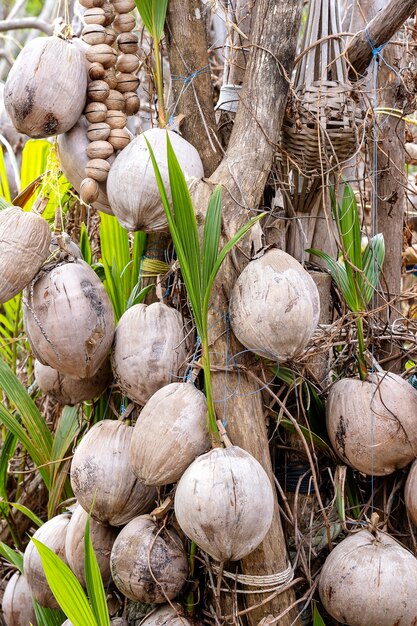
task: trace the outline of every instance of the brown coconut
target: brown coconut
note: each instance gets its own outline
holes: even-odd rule
[[[249,263],[239,276],[232,291],[230,302],[230,318],[233,331],[237,338],[246,348],[259,355],[280,362],[285,362],[302,353],[317,326],[320,312],[319,294],[313,279],[293,257],[281,250],[272,249],[262,257]]]
[[[412,554],[387,534],[364,530],[350,536],[337,545],[327,558],[320,576],[319,587],[320,597],[327,612],[338,621],[349,626],[414,626],[417,622],[417,597],[415,591],[415,581],[417,577],[417,560]]]
[[[4,91],[5,106],[17,130],[34,138],[48,137],[66,132],[75,125],[81,114],[86,100],[87,74],[84,55],[78,46],[74,45],[71,39],[54,36],[50,37],[39,37],[26,44],[9,72]]]
[[[33,279],[49,255],[49,247],[51,240],[51,235],[49,226],[45,219],[33,212],[24,212],[21,208],[12,206],[0,211],[0,304],[8,301],[24,289]]]
[[[186,469],[196,457],[210,449],[210,440],[207,424],[207,403],[205,395],[190,383],[172,383],[163,387],[152,396],[142,410],[134,428],[129,455],[131,466],[136,476],[147,485],[165,485],[178,481]]]
[[[128,626],[128,622],[122,618],[118,617],[113,619],[110,622],[111,626]],[[64,626],[73,626],[73,623],[68,619],[61,625]]]
[[[225,448],[216,448],[196,459],[188,468],[179,481],[175,496],[175,512],[178,523],[185,534],[212,557],[220,561],[239,560],[254,550],[264,538],[272,522],[274,507],[274,499],[271,483],[265,471],[256,459],[244,450],[236,446]]]
[[[87,133],[88,122],[83,116],[74,127],[68,132],[58,137],[58,150],[59,158],[62,170],[65,176],[77,191],[80,192],[82,180],[85,178],[85,168],[91,159],[87,155],[86,150],[90,143]],[[113,215],[107,196],[105,183],[99,183],[99,198],[93,203],[93,207],[102,212]],[[107,110],[104,104],[100,103],[90,103],[103,114],[103,120],[105,119]],[[109,157],[110,163],[114,157]],[[105,107],[103,112],[101,106]]]
[[[336,382],[331,388],[326,407],[326,418],[328,434],[334,449],[341,459],[350,466],[366,474],[387,475],[405,466],[417,456],[417,431],[416,426],[417,404],[417,391],[406,381],[396,374],[387,374],[373,373],[373,380],[343,379]]]
[[[81,506],[77,506],[71,517],[66,536],[65,548],[67,560],[70,567],[82,585],[86,587],[84,565],[85,555],[84,544],[85,530],[88,514]],[[110,555],[113,544],[117,536],[117,529],[111,526],[105,526],[92,519],[90,521],[90,536],[95,555],[97,559],[104,585],[107,585],[111,575],[110,568]]]
[[[417,525],[417,461],[414,461],[410,469],[405,486],[405,502],[408,513],[414,525]]]
[[[26,548],[24,555],[24,570],[26,578],[34,598],[41,606],[49,608],[58,608],[59,606],[47,582],[42,565],[41,559],[34,543],[30,541]],[[66,513],[57,516],[49,520],[34,533],[33,537],[43,543],[56,554],[66,563],[65,546],[66,533],[70,519],[70,515]]]
[[[132,520],[119,534],[113,546],[111,557],[111,570],[114,582],[119,590],[131,600],[152,604],[163,603],[176,597],[181,590],[187,578],[187,555],[183,545],[176,532],[170,527],[159,528],[150,515],[143,515]]]
[[[181,314],[176,310],[162,303],[158,302],[150,305],[140,304],[134,306],[127,310],[120,319],[116,329],[112,355],[112,364],[114,376],[122,392],[140,405],[144,405],[157,390],[173,381],[177,376],[182,365],[187,357],[186,335]]]
[[[91,515],[98,522],[115,526],[126,524],[136,516],[150,511],[154,506],[156,498],[156,488],[146,486],[137,479],[129,465],[128,458],[129,448],[134,428],[125,425],[122,421],[104,420],[94,425],[84,437],[76,449],[71,466],[71,483],[75,496],[85,511],[89,512],[94,504]]]
[[[168,227],[145,137],[149,142],[154,152],[165,187],[169,194],[169,181],[167,159],[166,137],[168,132],[170,140],[186,179],[201,178],[204,174],[201,160],[195,148],[174,132],[155,128],[149,130],[137,137],[117,156],[109,175],[107,185],[107,192],[111,206],[119,222],[128,230],[143,230],[147,232],[167,231]]]
[[[35,360],[34,372],[36,381],[39,387],[44,394],[48,395],[63,406],[67,405],[72,406],[99,396],[106,390],[112,379],[112,373],[109,359],[106,359],[103,364],[91,378],[73,378],[60,373],[56,370]]]
[[[6,622],[7,626],[27,626],[30,624],[37,625],[37,623],[32,601],[32,594],[26,579],[20,572],[15,572],[8,582],[4,592],[2,603],[2,608],[3,616]]]
[[[179,603],[172,603],[172,605],[169,604],[162,606],[155,611],[153,611],[141,622],[141,626],[196,626],[195,619],[191,622],[183,616],[184,611]]]
[[[87,378],[93,377],[107,357],[114,335],[114,314],[109,298],[99,278],[87,263],[78,259],[73,262],[62,263],[40,273],[30,288],[25,293],[24,302],[24,322],[27,335],[36,358],[42,363],[51,367],[68,376]]]

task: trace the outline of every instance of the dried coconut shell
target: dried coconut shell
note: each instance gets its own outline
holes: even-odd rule
[[[195,458],[210,449],[210,439],[207,426],[207,403],[205,395],[190,383],[172,383],[163,387],[152,396],[142,410],[134,427],[129,456],[131,466],[136,476],[143,482],[150,485],[165,485],[176,482]]]
[[[86,586],[84,565],[85,555],[84,543],[85,529],[88,517],[88,513],[80,506],[77,506],[73,513],[66,533],[65,548],[67,560],[70,567],[82,585]],[[105,526],[92,519],[90,521],[90,537],[103,581],[104,585],[107,585],[111,577],[110,566],[110,558],[111,550],[118,533],[117,529],[111,526]]]
[[[302,353],[317,326],[320,312],[319,294],[313,279],[293,257],[281,250],[272,249],[259,259],[250,262],[239,276],[232,291],[229,305],[231,326],[236,337],[245,347],[256,354],[280,362],[285,362]]]
[[[150,144],[159,167],[164,185],[170,195],[167,159],[167,151],[166,138],[168,133],[173,148],[186,178],[189,182],[193,178],[201,178],[204,174],[202,162],[195,148],[176,133],[160,129],[151,129],[137,137],[116,157],[108,178],[107,187],[107,193],[115,215],[123,227],[130,231],[143,230],[147,232],[167,231],[168,227],[149,152],[145,140],[145,136]]]
[[[179,481],[175,495],[175,513],[178,523],[185,534],[202,549],[215,559],[220,561],[239,560],[253,551],[263,540],[271,525],[274,511],[274,498],[271,483],[265,471],[256,459],[247,452],[236,446],[225,448],[216,448],[196,459],[188,468]]]
[[[86,100],[87,72],[83,52],[69,39],[54,36],[50,37],[39,37],[26,44],[9,72],[4,91],[5,106],[17,130],[34,138],[48,137],[66,132],[75,125],[81,114]]]
[[[33,542],[29,542],[24,553],[24,563],[23,561],[25,575],[33,596],[41,606],[49,608],[59,608],[58,603],[53,595],[45,576],[38,550]],[[54,517],[46,522],[34,533],[33,537],[47,546],[67,564],[65,553],[65,539],[70,519],[70,515],[66,513]]]
[[[133,429],[119,421],[104,420],[94,425],[83,438],[75,451],[71,467],[71,484],[75,495],[80,505],[88,512],[94,504],[91,515],[97,522],[117,526],[125,524],[138,515],[152,510],[156,499],[156,488],[146,486],[135,477],[128,461],[128,455]]]
[[[167,604],[162,606],[155,611],[153,611],[141,622],[141,626],[197,626],[195,620],[190,621],[184,617],[184,611],[179,603],[171,603],[171,605]]]
[[[98,397],[106,390],[112,379],[112,374],[109,360],[107,359],[92,378],[75,378],[67,376],[50,367],[35,360],[34,372],[36,382],[43,393],[49,396],[62,405],[72,406],[91,399]]]
[[[357,378],[339,380],[331,387],[326,406],[326,423],[330,440],[335,451],[343,461],[352,467],[368,475],[387,475],[407,465],[417,456],[417,431],[415,426],[417,411],[417,391],[405,380],[393,373],[374,373],[372,378],[362,381]]]
[[[178,595],[186,581],[188,571],[187,556],[181,541],[175,531],[171,527],[159,528],[149,515],[143,515],[132,520],[122,530],[114,543],[111,555],[111,570],[114,582],[119,590],[130,599],[148,604],[158,604],[174,598]]]
[[[170,383],[178,376],[180,369],[187,357],[186,335],[181,314],[176,310],[162,303],[158,302],[150,305],[140,304],[131,307],[122,315],[117,326],[112,354],[112,365],[115,379],[123,393],[140,405],[144,405],[157,390]]]
[[[33,212],[25,212],[19,207],[13,206],[0,211],[0,303],[6,302],[22,291],[33,279],[49,255],[49,247],[51,240],[51,235],[48,223],[39,215]]]
[[[2,602],[2,608],[3,616],[6,622],[7,626],[27,626],[30,624],[37,625],[37,623],[32,601],[32,594],[26,579],[20,572],[15,572],[9,580],[4,591]]]
[[[63,263],[45,270],[37,276],[36,280],[26,292],[23,300],[25,329],[33,351],[39,361],[69,376],[91,378],[102,365],[108,354],[114,335],[114,314],[109,298],[99,278],[87,263],[78,259],[73,262]]]

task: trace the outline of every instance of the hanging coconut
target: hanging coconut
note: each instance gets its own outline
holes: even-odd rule
[[[94,425],[83,438],[75,451],[71,466],[71,485],[79,503],[88,513],[92,508],[91,515],[98,522],[115,526],[126,524],[134,517],[152,510],[156,499],[156,489],[146,486],[135,477],[128,461],[129,447],[134,429],[117,420],[104,420]]]
[[[31,591],[25,577],[19,572],[15,572],[8,582],[4,591],[2,602],[2,612],[7,626],[27,626],[30,624],[36,626],[37,623],[32,601],[32,596]]]
[[[48,137],[66,132],[75,125],[81,114],[86,100],[87,74],[84,56],[80,49],[69,39],[53,36],[51,37],[39,37],[31,41],[24,47],[10,71],[5,86],[4,96],[6,108],[17,130],[34,138]]]
[[[145,140],[145,136],[151,146],[158,164],[165,187],[169,191],[166,138],[168,134],[177,158],[187,180],[194,178],[201,178],[204,174],[201,160],[195,148],[174,132],[155,128],[147,131],[134,139],[117,157],[108,176],[107,189],[109,200],[115,215],[122,226],[131,231],[142,230],[148,232],[167,231],[168,227],[149,152]]]
[[[83,116],[74,127],[68,132],[58,137],[58,150],[59,158],[62,170],[65,176],[74,188],[80,193],[81,183],[85,176],[85,168],[89,164],[90,160],[86,153],[86,149],[90,144],[87,134],[87,129],[89,125],[86,119]],[[86,108],[91,112],[87,113],[90,123],[95,123],[102,122],[106,119],[107,111],[107,107],[102,102],[93,102]],[[111,215],[113,214],[107,196],[105,183],[99,183],[99,196],[92,206],[98,210]],[[109,162],[112,162],[113,157],[109,157]]]
[[[317,326],[320,312],[320,306],[318,290],[312,278],[296,260],[282,250],[271,249],[262,257],[249,263],[237,279],[230,298],[230,318],[233,331],[237,338],[246,348],[259,355],[280,362],[285,362],[302,353]]]
[[[417,461],[414,461],[410,469],[405,486],[405,490],[404,494],[405,498],[405,504],[410,518],[414,525],[417,525]]]
[[[58,608],[59,606],[47,582],[37,548],[33,542],[29,542],[24,553],[24,570],[26,578],[34,598],[41,606],[49,608]],[[33,537],[48,547],[66,563],[65,548],[65,540],[70,518],[70,514],[61,514],[49,520],[34,533]]]
[[[82,585],[86,587],[84,564],[85,555],[84,544],[85,530],[88,514],[81,506],[77,506],[73,514],[67,530],[65,545],[66,556],[70,567]],[[113,544],[117,536],[117,529],[111,526],[105,526],[92,519],[90,521],[90,536],[95,555],[97,559],[104,585],[107,585],[111,575],[110,570],[110,555]]]
[[[163,603],[176,597],[186,582],[188,569],[187,564],[187,555],[181,541],[173,528],[167,527],[159,528],[150,515],[142,515],[129,522],[122,530],[114,543],[111,555],[111,571],[114,582],[119,590],[130,599],[148,604]]]
[[[27,335],[36,358],[42,363],[51,367],[68,376],[90,378],[94,376],[107,357],[114,335],[114,314],[109,298],[99,278],[87,263],[78,259],[74,262],[62,263],[47,269],[40,273],[25,294],[24,301],[24,322]]]
[[[99,396],[106,390],[112,379],[112,373],[109,359],[106,359],[92,378],[73,378],[63,374],[54,369],[35,360],[34,372],[36,382],[43,393],[49,396],[62,405],[72,406]]]
[[[387,534],[376,531],[363,530],[350,536],[337,545],[327,558],[320,576],[319,587],[320,597],[327,612],[338,621],[349,626],[411,626],[417,624],[417,597],[415,591],[415,581],[417,577],[417,560],[413,555]]]
[[[130,449],[130,463],[136,476],[147,485],[164,485],[176,482],[195,458],[210,448],[210,439],[207,426],[207,403],[205,395],[190,383],[172,383],[163,387],[152,396],[142,410],[134,428]]]
[[[373,380],[343,379],[336,382],[331,388],[326,407],[326,420],[329,437],[335,451],[343,461],[352,467],[368,475],[387,475],[405,466],[417,456],[417,432],[415,425],[417,410],[417,391],[405,380],[396,374],[386,373],[373,373]]]
[[[155,611],[153,611],[141,622],[141,626],[192,626],[192,624],[196,625],[195,619],[191,622],[183,616],[183,612],[182,606],[176,603],[173,603],[162,606]]]
[[[270,480],[259,462],[246,451],[236,446],[225,448],[216,448],[196,459],[188,468],[179,481],[175,496],[175,512],[178,523],[185,534],[212,557],[220,561],[239,560],[254,550],[264,538],[272,522],[274,507],[274,498]]]
[[[51,240],[51,235],[48,223],[39,215],[33,212],[24,212],[21,208],[12,206],[0,211],[0,304],[8,301],[24,289],[33,279],[49,255],[49,247]]]
[[[170,383],[178,376],[180,368],[187,358],[186,334],[181,314],[176,310],[162,303],[158,302],[150,305],[140,304],[133,306],[124,313],[117,325],[112,355],[112,365],[115,379],[123,393],[140,405],[144,405],[157,390]]]

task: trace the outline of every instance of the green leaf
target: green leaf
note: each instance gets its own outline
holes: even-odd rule
[[[0,541],[0,555],[5,559],[12,564],[23,574],[23,555],[18,551],[11,548],[4,543]]]
[[[4,154],[3,147],[0,147],[0,196],[7,202],[7,206],[10,206],[11,199],[9,187],[6,167],[4,158]],[[2,206],[1,209],[6,207]]]
[[[42,607],[33,599],[33,605],[38,626],[61,626],[66,618],[64,614],[61,610],[53,609]]]
[[[137,8],[144,24],[152,38],[154,39],[155,47],[159,44],[163,33],[164,26],[167,8],[168,0],[135,0]]]
[[[314,602],[313,617],[313,626],[327,626],[319,613],[319,612],[317,608],[317,604],[315,603]]]
[[[22,153],[21,176],[21,185],[20,189],[23,190],[29,186],[36,179],[47,170],[48,158],[51,152],[52,144],[48,141],[44,139],[29,139],[25,144]],[[29,211],[32,207],[38,194],[33,193],[29,199],[25,203],[25,211]]]
[[[1,447],[0,460],[0,516],[8,516],[10,508],[8,501],[8,491],[7,487],[8,479],[8,472],[9,462],[13,455],[17,444],[17,439],[12,432],[8,431]]]
[[[81,585],[71,570],[53,551],[36,539],[31,538],[39,553],[46,578],[53,594],[62,609],[74,626],[101,626],[96,619]]]
[[[63,410],[57,426],[53,442],[52,451],[52,483],[49,495],[48,506],[48,518],[52,518],[56,512],[56,508],[62,495],[66,481],[67,483],[67,491],[66,496],[71,498],[72,492],[69,485],[68,476],[68,471],[70,463],[69,459],[63,461],[70,450],[80,431],[81,426],[78,414],[78,408],[66,406]]]
[[[373,237],[366,247],[363,256],[363,268],[364,274],[363,289],[363,299],[366,305],[371,301],[373,294],[377,288],[385,256],[385,247],[384,236],[380,233]]]
[[[80,239],[80,243],[79,245],[83,259],[87,263],[91,266],[92,264],[92,253],[91,246],[86,226],[84,221],[81,226]]]
[[[94,551],[90,534],[90,514],[87,519],[84,538],[85,558],[85,575],[87,590],[90,600],[92,609],[98,624],[101,626],[110,626],[110,619],[106,599],[106,595],[98,563]]]
[[[8,504],[12,507],[24,514],[29,519],[38,527],[41,527],[44,523],[36,514],[23,504],[15,502],[9,502]]]
[[[203,238],[202,271],[202,289],[204,293],[207,288],[209,278],[214,267],[218,256],[221,233],[222,201],[222,187],[218,185],[211,196],[208,206],[205,220]]]
[[[358,310],[357,303],[357,295],[355,287],[350,284],[345,266],[338,261],[336,261],[326,253],[322,251],[314,249],[307,249],[306,252],[317,256],[325,261],[332,277],[334,281],[343,295],[347,305],[352,311]]]
[[[127,310],[131,307],[144,301],[149,292],[156,286],[152,284],[147,286],[140,290],[140,283],[138,283],[132,291],[127,304]]]

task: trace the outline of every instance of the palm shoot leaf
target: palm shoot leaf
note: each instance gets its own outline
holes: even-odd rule
[[[85,575],[87,590],[93,612],[97,621],[100,626],[110,626],[110,619],[106,599],[106,595],[97,559],[94,552],[90,534],[90,516],[88,516],[85,529],[84,541],[85,555]]]
[[[137,8],[144,24],[150,34],[154,39],[155,46],[159,45],[163,32],[165,19],[166,15],[168,0],[135,0]]]
[[[63,612],[59,610],[47,608],[40,606],[37,602],[33,600],[33,605],[38,626],[61,626],[65,620],[65,616]]]
[[[370,302],[374,293],[378,286],[379,278],[385,256],[385,244],[383,235],[380,233],[373,237],[366,247],[363,256],[363,270],[364,274],[363,287],[363,299],[366,305]]]
[[[4,543],[0,541],[0,555],[6,560],[10,563],[14,565],[22,574],[23,572],[23,555],[19,552],[11,548]]]

